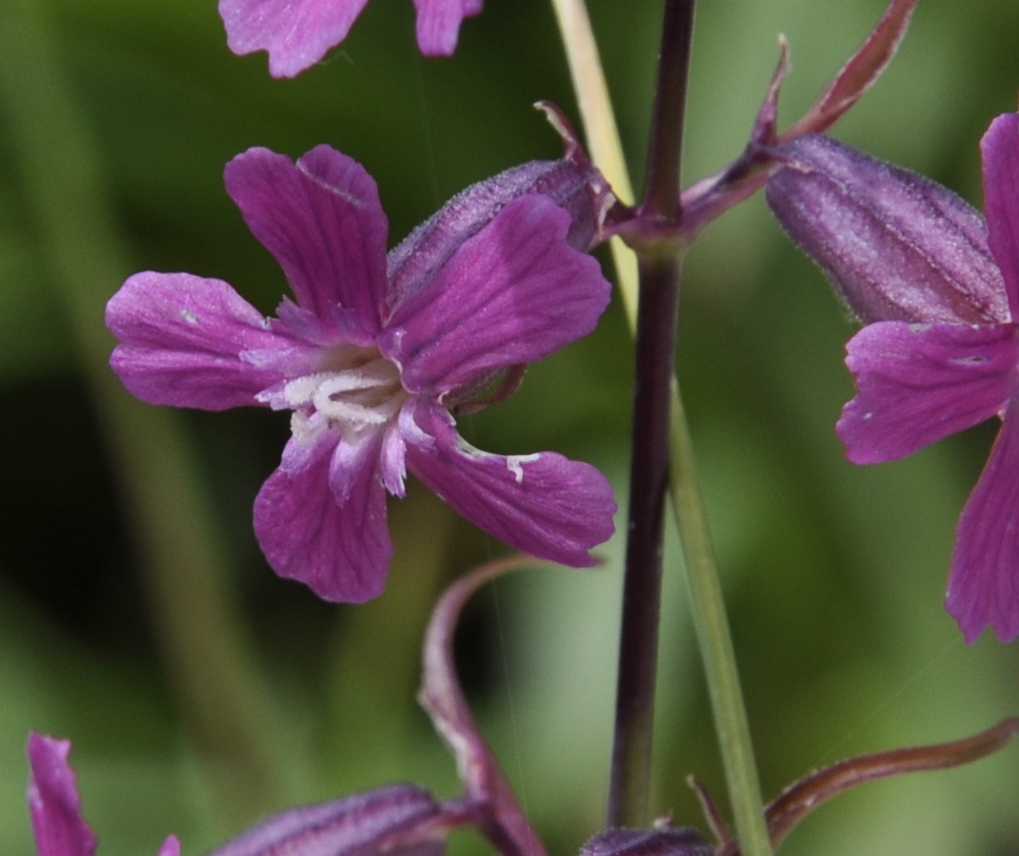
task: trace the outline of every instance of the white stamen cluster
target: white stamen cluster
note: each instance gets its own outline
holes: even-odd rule
[[[344,353],[343,365],[296,378],[287,383],[283,391],[287,405],[299,413],[305,412],[310,419],[316,413],[330,424],[341,428],[346,433],[356,433],[381,427],[395,417],[408,395],[401,385],[398,367],[372,349],[359,349],[352,355]],[[313,413],[307,414],[309,407]]]

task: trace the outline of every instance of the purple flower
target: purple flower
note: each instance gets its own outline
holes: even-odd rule
[[[1019,116],[1009,113],[994,120],[982,141],[986,220],[950,191],[918,176],[878,162],[828,139],[808,137],[789,147],[789,163],[770,179],[767,198],[793,239],[821,265],[849,305],[867,325],[848,342],[847,365],[855,376],[859,394],[847,404],[836,428],[851,461],[862,464],[893,460],[997,414],[1003,422],[989,459],[959,521],[945,605],[970,643],[988,626],[1005,642],[1019,635],[1019,330],[1013,320],[1019,310]]]
[[[66,761],[71,743],[32,733],[29,738],[28,752],[32,773],[28,789],[28,797],[38,856],[93,856],[96,850],[96,838],[81,816],[81,804],[74,773]],[[156,856],[179,856],[180,848],[176,837],[169,836]]]
[[[609,484],[594,468],[550,452],[503,457],[476,450],[458,434],[449,408],[470,397],[504,370],[531,362],[592,331],[611,293],[595,259],[581,251],[592,237],[605,186],[596,171],[569,160],[526,164],[468,189],[415,231],[386,258],[387,223],[373,179],[353,159],[321,145],[295,163],[265,149],[252,149],[231,161],[224,172],[227,188],[254,234],[273,254],[286,273],[297,303],[284,298],[276,318],[268,321],[224,282],[185,274],[140,273],[131,277],[108,303],[106,323],[120,340],[110,363],[129,391],[147,402],[218,410],[245,404],[292,410],[292,433],[279,466],[255,499],[254,528],[269,563],[280,575],[301,580],[328,601],[364,601],[382,591],[393,547],[387,529],[385,492],[403,496],[407,469],[476,525],[521,550],[574,567],[593,564],[588,550],[611,536],[615,506]]]
[[[219,11],[225,25],[230,49],[239,56],[262,49],[269,52],[270,72],[275,77],[293,77],[322,59],[326,52],[344,40],[368,0],[219,0]],[[462,18],[478,14],[482,7],[482,0],[414,0],[417,15],[416,36],[421,53],[428,56],[450,56],[455,49]]]

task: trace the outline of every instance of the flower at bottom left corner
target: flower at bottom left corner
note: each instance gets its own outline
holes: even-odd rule
[[[77,789],[76,777],[67,760],[71,745],[70,741],[32,733],[28,742],[28,755],[32,772],[28,788],[28,799],[38,856],[94,856],[97,844],[95,835],[82,817],[80,796]],[[157,856],[180,856],[180,846],[177,838],[171,834],[158,851]]]

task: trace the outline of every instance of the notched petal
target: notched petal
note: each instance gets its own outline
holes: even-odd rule
[[[265,148],[253,148],[235,157],[224,170],[226,186],[255,237],[273,254],[285,273],[300,307],[328,324],[337,306],[345,310],[344,331],[348,335],[356,329],[360,340],[367,341],[379,328],[379,313],[386,296],[385,257],[388,223],[380,203],[376,183],[359,163],[328,146],[320,145],[294,162]]]
[[[951,191],[923,177],[876,160],[839,142],[820,136],[805,136],[780,149],[782,164],[769,178],[766,193],[769,205],[794,242],[820,266],[851,311],[865,323],[884,320],[981,324],[1008,322],[1011,318],[1003,279],[988,246],[986,224],[979,213]]]
[[[321,60],[327,51],[345,39],[351,26],[366,4],[368,0],[219,0],[219,11],[226,29],[229,48],[239,56],[263,49],[269,53],[270,73],[276,77],[292,77]]]

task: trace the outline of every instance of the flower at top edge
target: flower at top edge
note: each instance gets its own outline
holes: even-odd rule
[[[263,49],[269,53],[270,73],[276,77],[293,77],[321,60],[326,52],[344,40],[368,0],[219,0],[219,11],[226,27],[229,48],[239,56]],[[482,7],[482,0],[413,0],[417,14],[416,35],[419,48],[425,56],[450,56],[456,48],[460,24],[464,18],[478,14]]]
[[[32,733],[29,738],[28,753],[32,772],[28,790],[28,798],[33,828],[39,856],[93,856],[97,845],[96,838],[81,816],[81,803],[74,773],[67,762],[71,743]],[[179,856],[180,849],[177,837],[169,836],[156,856]]]
[[[279,465],[255,500],[254,529],[268,562],[279,575],[303,581],[326,600],[356,602],[372,598],[382,591],[393,549],[386,520],[386,491],[402,497],[408,470],[468,520],[505,542],[534,556],[577,567],[594,564],[588,551],[612,535],[615,506],[610,485],[595,468],[553,453],[501,456],[479,451],[459,436],[450,409],[504,371],[539,359],[592,331],[611,294],[596,260],[586,254],[607,189],[595,168],[568,160],[528,163],[473,186],[456,197],[386,256],[387,224],[374,181],[358,163],[328,146],[319,146],[295,162],[263,148],[250,149],[225,167],[226,186],[252,232],[280,262],[296,299],[284,298],[274,319],[267,320],[225,282],[184,273],[140,273],[129,278],[107,304],[106,323],[120,341],[110,363],[130,393],[151,403],[219,410],[246,404],[292,411],[292,432]]]
[[[1019,115],[997,116],[981,141],[986,219],[949,190],[915,174],[884,164],[825,137],[804,137],[786,147],[783,166],[769,178],[768,202],[793,240],[821,266],[849,307],[866,325],[847,343],[847,365],[854,375],[859,393],[846,405],[836,428],[851,461],[861,464],[899,459],[941,438],[997,415],[1003,421],[988,461],[959,519],[945,606],[958,623],[967,642],[974,642],[987,626],[1006,643],[1019,636],[1019,336],[1015,322],[1019,308]]]

